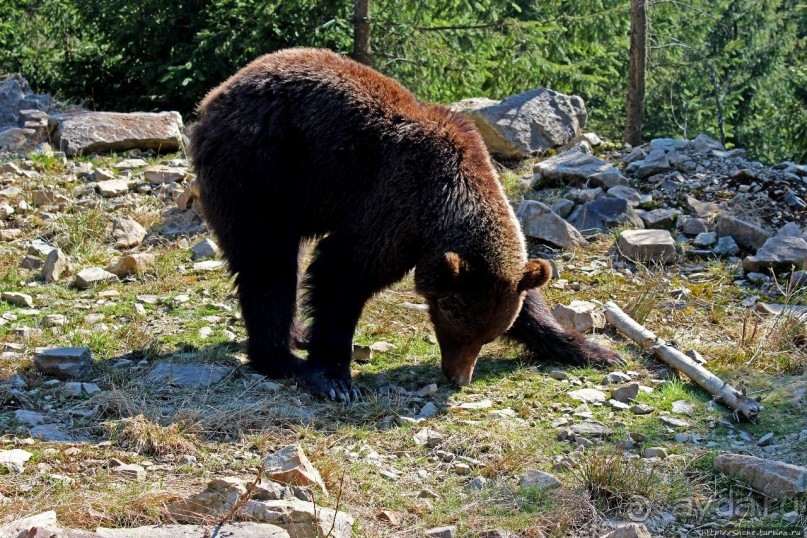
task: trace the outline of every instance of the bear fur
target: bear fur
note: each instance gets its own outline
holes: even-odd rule
[[[426,299],[442,355],[442,370],[457,385],[469,384],[481,346],[504,334],[525,344],[537,358],[561,360],[577,364],[619,360],[617,355],[563,329],[551,316],[537,289],[552,275],[547,261],[527,259],[524,238],[476,128],[444,107],[423,104],[399,84],[365,66],[326,50],[288,49],[259,58],[211,91],[200,105],[200,119],[193,132],[191,154],[198,177],[202,207],[236,281],[243,318],[248,334],[248,357],[257,371],[274,378],[296,376],[324,394],[349,400],[357,395],[350,377],[352,337],[365,303],[376,293],[403,278],[414,267],[416,291]],[[308,359],[299,359],[291,350],[300,331],[294,323],[301,242],[319,239],[304,278],[304,307],[311,320],[307,341]]]

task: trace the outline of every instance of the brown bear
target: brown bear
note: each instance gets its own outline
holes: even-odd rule
[[[414,267],[416,290],[426,299],[438,341],[445,375],[457,385],[469,384],[481,346],[504,334],[525,344],[536,358],[579,363],[620,361],[619,356],[559,327],[536,290],[550,278],[550,266],[543,260],[527,260],[524,239],[483,143],[474,126],[443,107],[423,104],[396,82],[359,63],[325,50],[289,49],[260,57],[209,93],[200,105],[200,119],[192,134],[192,159],[200,184],[200,197],[206,218],[218,240],[235,280],[248,337],[248,357],[258,371],[273,378],[296,376],[324,395],[345,400],[358,397],[350,376],[352,337],[365,304],[374,294],[403,278]],[[304,304],[311,321],[307,361],[292,354],[301,241],[320,239],[304,278]]]

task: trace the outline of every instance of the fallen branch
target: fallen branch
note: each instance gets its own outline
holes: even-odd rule
[[[608,322],[623,334],[646,350],[651,351],[662,361],[677,371],[682,373],[713,396],[714,400],[725,405],[733,410],[735,419],[739,421],[739,415],[749,420],[754,420],[762,409],[759,403],[742,392],[738,391],[705,368],[688,357],[673,347],[668,345],[660,339],[652,332],[644,327],[629,316],[614,303],[609,301],[606,305],[605,317]]]

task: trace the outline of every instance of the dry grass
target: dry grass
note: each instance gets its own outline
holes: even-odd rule
[[[163,456],[167,454],[179,455],[196,453],[198,444],[195,435],[187,431],[194,426],[193,422],[189,424],[182,421],[174,422],[164,427],[149,421],[143,414],[123,419],[115,423],[108,423],[109,433],[110,438],[121,446],[139,453],[157,456]]]

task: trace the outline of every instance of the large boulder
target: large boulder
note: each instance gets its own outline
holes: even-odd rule
[[[520,205],[517,212],[518,219],[526,236],[563,248],[572,248],[581,246],[586,244],[586,240],[579,231],[556,214],[551,208],[540,202],[532,200],[523,200]]]
[[[580,151],[575,148],[538,163],[533,170],[541,175],[546,179],[564,183],[585,184],[592,186],[603,186],[608,188],[620,185],[627,185],[627,179],[613,165],[594,156]]]
[[[477,98],[460,101],[451,105],[452,110],[471,119],[476,125],[490,152],[508,158],[526,158],[549,149],[562,146],[579,135],[586,122],[587,114],[583,99],[578,96],[570,96],[545,88],[539,88],[508,97],[500,102]]]
[[[716,457],[713,462],[714,469],[729,476],[737,478],[749,484],[755,489],[766,496],[775,499],[797,497],[807,492],[807,468],[778,461],[759,458],[747,455],[733,454],[723,454]]]
[[[115,151],[126,151],[131,149],[154,150],[165,153],[179,150],[182,143],[182,118],[178,112],[169,112],[151,113],[80,112],[50,116],[49,127],[52,139],[58,148],[70,156]]]
[[[807,259],[807,242],[800,237],[774,236],[766,241],[762,247],[758,249],[755,255],[746,257],[742,263],[744,270],[748,272],[759,272],[769,268],[776,270],[789,270],[792,265],[798,269],[802,267]]]
[[[731,216],[723,216],[717,221],[716,231],[719,237],[729,236],[733,238],[737,244],[741,247],[749,249],[758,249],[764,245],[767,240],[771,238],[771,234],[756,224]]]
[[[12,74],[0,83],[0,132],[5,127],[22,127],[21,123],[20,110],[38,110],[49,113],[53,108],[52,98],[48,95],[34,94],[26,80],[18,74]]]

